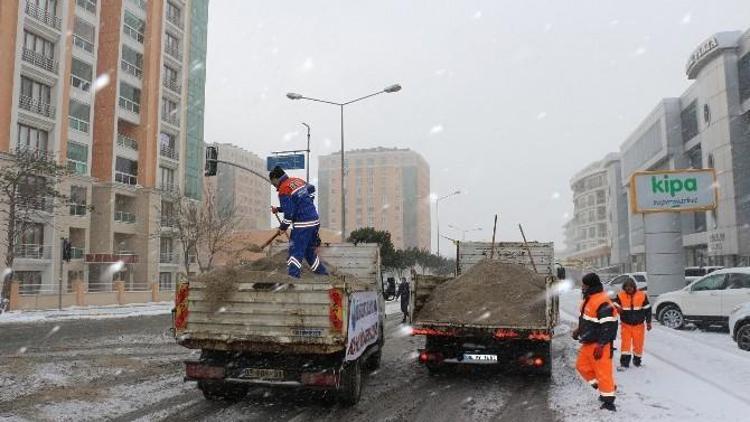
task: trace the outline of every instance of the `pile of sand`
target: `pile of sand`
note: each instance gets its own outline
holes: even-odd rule
[[[437,286],[417,316],[417,320],[489,325],[542,325],[546,322],[545,311],[545,277],[534,272],[519,264],[508,264],[495,261],[483,260],[472,267],[465,273],[454,279]]]
[[[272,256],[255,261],[245,265],[227,266],[198,276],[196,280],[205,283],[204,298],[212,309],[219,309],[238,289],[237,284],[242,283],[255,282],[252,289],[259,290],[274,290],[284,288],[288,288],[287,284],[292,281],[289,277],[287,264],[288,254],[285,250]],[[306,279],[324,277],[313,273],[307,264],[303,262],[303,268],[301,278]],[[321,259],[331,276],[336,276],[336,269]],[[267,273],[261,277],[257,276],[259,271]]]

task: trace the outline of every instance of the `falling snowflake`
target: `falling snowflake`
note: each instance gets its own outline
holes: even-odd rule
[[[288,142],[294,138],[295,137],[299,135],[299,131],[295,131],[291,132],[288,132],[283,135],[283,138],[284,142]]]
[[[24,346],[25,347],[20,347],[17,352],[17,354],[25,354],[28,349],[28,348]]]
[[[434,125],[430,130],[430,134],[437,134],[443,132],[443,130],[444,130],[442,125]]]
[[[105,73],[103,73],[97,77],[93,84],[93,92],[95,93],[101,89],[102,89],[107,86],[110,82],[110,78],[109,74]]]
[[[547,113],[543,111],[539,113],[538,114],[536,117],[537,120],[541,120],[547,117]]]
[[[312,58],[308,57],[302,65],[301,68],[302,71],[307,72],[312,70],[315,66],[313,61]]]
[[[633,54],[634,56],[638,56],[642,55],[646,53],[646,48],[641,46],[636,49]]]
[[[553,192],[551,196],[551,199],[556,200],[560,198],[560,196],[561,196],[559,192]]]
[[[610,26],[617,26],[620,22],[619,20],[615,19],[613,21],[612,19],[609,23]]]
[[[692,17],[692,16],[691,12],[687,12],[683,17],[681,21],[683,25],[684,24],[688,24],[691,23]]]
[[[445,70],[447,69],[438,69],[434,71],[435,76],[439,76],[438,77],[445,75],[447,71]]]
[[[475,12],[473,16],[474,19],[481,19],[482,17],[482,11],[479,10]]]

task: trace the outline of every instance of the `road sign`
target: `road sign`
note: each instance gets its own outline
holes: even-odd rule
[[[645,171],[633,173],[630,180],[630,204],[632,213],[696,211],[716,209],[718,201],[715,169],[685,169],[683,170]]]
[[[284,155],[275,155],[267,157],[267,170],[269,171],[273,170],[274,167],[279,166],[285,170],[305,169],[305,159],[304,154],[286,154]]]

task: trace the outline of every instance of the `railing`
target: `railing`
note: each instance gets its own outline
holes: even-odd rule
[[[85,216],[87,213],[87,205],[85,204],[71,204],[69,205],[70,211],[70,215],[73,216]]]
[[[91,86],[91,82],[83,79],[75,75],[71,74],[71,84],[73,87],[83,91],[88,92],[89,91]]]
[[[184,28],[181,16],[176,15],[172,15],[168,13],[166,16],[168,22],[172,23],[172,24],[181,29],[183,29]]]
[[[176,113],[168,113],[170,114],[163,113],[162,116],[162,121],[163,121],[172,125],[176,127],[180,127],[180,120]]]
[[[69,116],[69,127],[73,129],[81,132],[88,133],[89,131],[89,123],[87,122],[72,116]]]
[[[138,144],[136,140],[127,136],[122,134],[118,134],[117,139],[117,145],[124,148],[130,149],[136,151],[138,151]]]
[[[131,112],[138,114],[140,113],[140,104],[136,103],[133,101],[123,97],[119,97],[119,106]]]
[[[122,172],[116,171],[115,174],[115,181],[119,183],[130,185],[136,185],[137,183],[137,176],[135,175],[130,174]]]
[[[123,25],[123,32],[131,38],[142,44],[143,44],[144,40],[144,35],[140,32],[133,28],[127,25]]]
[[[72,172],[76,174],[82,175],[86,175],[88,171],[88,167],[86,163],[69,159],[67,161],[67,169]]]
[[[91,0],[76,0],[76,4],[85,10],[95,15],[96,13],[96,2]]]
[[[181,86],[178,80],[169,78],[165,76],[164,78],[163,76],[163,86],[178,94],[181,92]]]
[[[22,54],[22,60],[36,66],[48,71],[52,73],[57,73],[58,69],[58,62],[54,58],[48,57],[43,54],[37,52],[30,49],[24,48]]]
[[[178,255],[173,252],[170,252],[166,253],[160,253],[160,263],[173,263],[171,264],[177,263],[177,256]]]
[[[171,147],[167,146],[161,146],[160,149],[160,156],[168,158],[176,161],[179,160],[179,154],[176,148]]]
[[[46,148],[41,148],[29,146],[16,145],[15,154],[46,161],[55,160],[55,153],[46,150]]]
[[[182,60],[182,54],[179,48],[179,47],[167,45],[166,47],[165,45],[165,52],[170,56],[180,61]]]
[[[137,5],[140,9],[145,10],[146,10],[146,8],[147,0],[130,0],[133,4]]]
[[[32,259],[42,259],[47,260],[51,259],[51,246],[47,245],[29,244],[22,244],[14,246],[14,254],[15,258]]]
[[[135,214],[123,211],[115,211],[114,216],[114,221],[127,224],[135,224],[136,222],[136,216]]]
[[[75,247],[71,247],[71,259],[80,260],[78,259],[83,259],[84,253],[84,252],[83,248]]]
[[[73,37],[73,42],[74,46],[75,46],[82,49],[87,52],[93,54],[94,50],[94,44],[91,42],[82,38],[79,36],[74,34]]]
[[[121,69],[125,72],[134,76],[139,79],[141,79],[143,74],[142,69],[124,60],[121,60]]]
[[[177,224],[176,218],[172,216],[160,216],[160,220],[159,220],[161,228],[172,228],[176,227],[176,222]]]
[[[17,208],[24,210],[32,210],[43,211],[49,213],[53,211],[55,204],[55,198],[47,197],[41,197],[33,195],[27,195],[22,192],[17,195],[15,203]]]
[[[173,193],[178,193],[179,191],[179,186],[177,183],[171,182],[173,183],[166,182],[162,182],[160,185],[160,189],[163,191]]]
[[[29,16],[42,23],[59,31],[61,28],[62,19],[47,11],[40,8],[36,5],[27,0],[25,8],[25,13]]]
[[[56,114],[56,110],[54,106],[42,101],[38,98],[34,98],[26,95],[21,95],[19,98],[19,107],[25,110],[33,112],[49,118],[54,118]]]

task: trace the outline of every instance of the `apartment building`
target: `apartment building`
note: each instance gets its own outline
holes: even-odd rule
[[[205,179],[205,184],[209,186],[220,210],[234,208],[238,221],[235,231],[244,232],[267,229],[271,227],[271,216],[270,212],[272,187],[268,181],[242,169],[226,165],[219,165],[216,177]],[[255,154],[242,148],[229,143],[216,143],[221,159],[250,169],[261,175],[267,175],[266,162]]]
[[[346,223],[347,234],[358,228],[369,227],[389,231],[395,248],[415,247],[429,251],[431,241],[430,210],[430,174],[429,165],[419,153],[408,149],[378,147],[376,148],[347,151],[345,155]],[[341,218],[340,171],[341,165],[340,152],[319,157],[318,182],[318,199],[322,227],[341,232]]]
[[[13,270],[25,294],[56,292],[60,267],[64,287],[80,280],[86,284],[88,291],[111,291],[113,281],[122,281],[129,290],[147,289],[157,281],[163,289],[172,289],[178,266],[169,212],[177,198],[202,199],[203,123],[207,12],[208,0],[3,0],[0,10],[0,150],[7,161],[18,147],[56,155],[72,174],[61,182],[60,190],[72,200],[69,208],[50,215],[19,247]],[[73,260],[60,266],[60,238],[68,238],[73,246]]]

